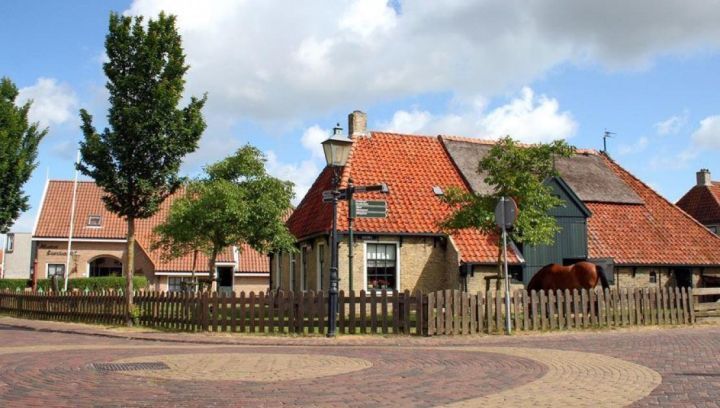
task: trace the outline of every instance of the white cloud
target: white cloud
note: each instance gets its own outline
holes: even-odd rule
[[[318,125],[313,125],[305,130],[301,138],[301,143],[304,148],[311,152],[314,159],[320,159],[324,160],[324,155],[321,143],[329,137],[331,133],[329,130],[323,129]]]
[[[64,83],[59,83],[55,78],[48,78],[40,77],[34,85],[19,89],[18,103],[23,104],[29,100],[33,101],[29,114],[30,120],[40,122],[41,126],[59,125],[64,123],[77,121],[78,113],[77,114],[78,102],[77,97],[73,89],[68,85]]]
[[[459,103],[457,112],[435,115],[427,111],[414,110],[410,111],[398,110],[389,122],[380,124],[381,129],[395,132],[437,134],[449,134],[479,137],[486,139],[494,139],[508,135],[518,140],[529,142],[545,142],[558,139],[565,139],[574,135],[578,126],[568,111],[561,111],[557,100],[544,95],[536,96],[530,87],[524,87],[520,95],[507,103],[487,112],[483,100],[475,99],[468,103]]]
[[[267,157],[266,167],[269,173],[274,176],[281,179],[290,181],[295,184],[295,197],[292,204],[297,205],[307,192],[318,175],[321,169],[318,165],[317,161],[313,160],[306,160],[294,163],[286,163],[279,160],[276,153],[271,150],[266,152],[266,159]]]
[[[649,138],[643,136],[637,139],[635,143],[628,145],[627,144],[619,146],[619,154],[622,155],[636,154],[644,151],[648,147],[649,143]]]
[[[308,0],[290,3],[278,0],[249,1],[216,0],[211,6],[195,0],[134,0],[126,14],[154,16],[161,10],[176,14],[191,68],[188,75],[188,91],[195,95],[209,92],[208,109],[219,114],[242,118],[282,121],[301,117],[306,114],[325,114],[332,110],[346,110],[383,100],[421,93],[450,92],[459,97],[478,95],[493,96],[534,80],[551,68],[566,63],[594,63],[614,69],[634,68],[648,64],[659,55],[684,54],[700,49],[716,49],[720,44],[720,8],[715,0],[668,0],[661,2],[653,0],[582,2],[571,0],[549,0],[545,2],[457,0],[443,2],[403,0],[401,14],[385,0]]]
[[[665,135],[674,134],[678,133],[681,128],[686,124],[688,117],[687,111],[680,115],[675,115],[668,118],[655,124],[654,126],[656,130],[659,135]]]
[[[704,118],[700,122],[700,126],[691,136],[693,144],[700,148],[720,149],[720,115],[715,115]]]

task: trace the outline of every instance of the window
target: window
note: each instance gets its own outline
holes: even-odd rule
[[[63,264],[48,264],[47,267],[47,276],[48,278],[52,278],[53,276],[57,276],[61,278],[65,277],[65,265]]]
[[[14,234],[7,234],[6,243],[6,251],[9,252],[13,252],[14,248]]]
[[[98,215],[90,215],[88,218],[87,226],[90,227],[101,227],[102,221],[102,217]]]
[[[649,282],[652,283],[657,283],[657,274],[655,271],[651,271],[649,274]]]
[[[366,247],[366,286],[368,290],[397,289],[397,255],[396,257],[397,248],[396,244],[391,243],[387,244],[374,244],[368,243]]]
[[[304,246],[301,250],[301,290],[306,291],[308,290],[307,273],[307,262],[308,254],[307,252],[308,248]]]
[[[296,257],[295,253],[291,253],[293,254],[290,254],[290,286],[289,290],[291,291],[295,291],[296,289],[295,283],[296,281],[295,273],[296,271],[295,265]]]
[[[720,227],[718,226],[710,226],[708,227],[710,231],[717,235],[720,230]]]
[[[184,291],[191,292],[193,289],[193,284],[192,277],[168,277],[168,292],[180,292]]]
[[[317,263],[317,290],[319,291],[323,290],[324,283],[325,269],[325,244],[318,244]]]

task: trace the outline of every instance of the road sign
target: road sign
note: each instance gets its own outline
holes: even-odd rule
[[[327,203],[331,203],[333,200],[333,191],[331,190],[327,190],[322,192],[322,198],[323,202]],[[344,190],[340,190],[338,196],[338,200],[343,200],[347,199],[346,193]]]
[[[367,218],[387,218],[387,202],[384,200],[353,200],[352,205],[352,212],[354,217]]]
[[[513,199],[508,197],[502,197],[496,206],[495,211],[495,221],[496,225],[500,228],[506,229],[511,227],[514,223],[517,217],[518,209],[517,205]]]

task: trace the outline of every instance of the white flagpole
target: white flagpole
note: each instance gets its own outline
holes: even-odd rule
[[[78,175],[77,164],[79,164],[80,158],[80,152],[78,149],[77,155],[72,199],[70,219],[68,242],[67,255],[66,260],[64,282],[64,291],[67,291],[68,287],[68,283],[70,270],[70,264],[72,243],[72,239],[74,227],[74,223],[76,202],[76,198],[78,182]]]

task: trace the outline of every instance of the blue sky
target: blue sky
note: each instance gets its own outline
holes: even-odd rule
[[[21,98],[34,100],[33,118],[51,129],[41,148],[38,169],[26,187],[33,208],[19,219],[14,230],[30,232],[46,179],[72,178],[73,160],[80,136],[77,110],[83,107],[102,120],[107,108],[102,69],[103,45],[110,10],[154,17],[161,9],[177,15],[190,65],[186,95],[209,94],[206,116],[209,125],[198,151],[188,157],[182,172],[195,175],[205,163],[219,160],[241,144],[252,143],[267,153],[270,172],[296,182],[299,200],[324,164],[318,146],[336,122],[345,123],[347,113],[357,108],[367,112],[371,129],[435,135],[439,133],[488,138],[509,134],[524,141],[546,141],[561,137],[581,148],[601,148],[604,128],[617,133],[608,143],[611,156],[673,202],[694,184],[695,171],[705,166],[720,180],[720,33],[720,5],[714,0],[690,2],[637,0],[630,5],[618,0],[586,5],[574,1],[550,0],[544,2],[455,0],[446,2],[403,0],[307,0],[293,7],[278,1],[216,1],[211,2],[156,0],[118,1],[8,1],[0,3],[2,49],[0,53],[0,75],[9,77],[22,89]]]

